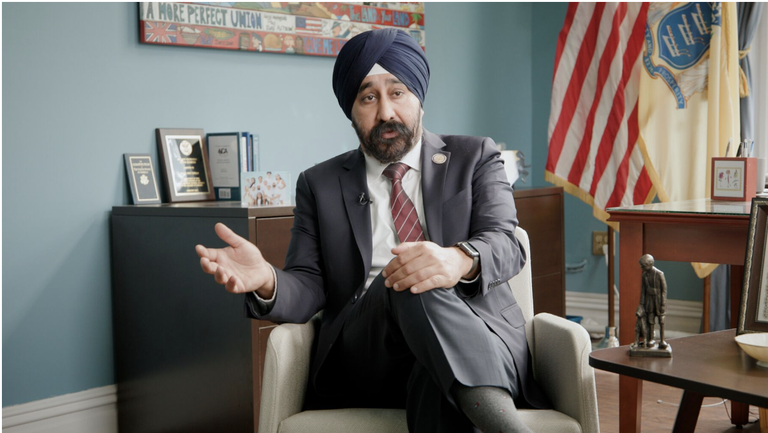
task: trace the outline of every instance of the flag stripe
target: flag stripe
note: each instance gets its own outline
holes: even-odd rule
[[[609,207],[644,203],[654,191],[639,143],[638,113],[640,109],[638,98],[648,3],[580,3],[569,5],[567,16],[559,36],[555,62],[549,128],[549,152],[546,166],[547,180],[563,186],[570,186],[566,190],[592,205],[599,219],[608,217],[604,210]]]
[[[611,150],[619,130],[618,126],[625,122],[624,117],[627,105],[631,104],[630,108],[636,106],[636,100],[625,99],[625,89],[634,71],[638,71],[640,67],[638,60],[643,41],[644,29],[645,25],[642,19],[636,19],[623,60],[623,75],[612,106],[611,119],[600,143],[598,152],[595,161],[595,172],[593,176],[593,182],[590,188],[590,194],[594,195],[599,180],[602,176],[611,154]],[[629,153],[637,138],[636,134],[634,139],[629,139],[627,143],[630,147]],[[639,86],[639,78],[635,72],[634,86]],[[644,11],[641,7],[640,17]]]
[[[575,112],[568,128],[561,155],[557,163],[557,171],[566,178],[576,158],[582,138],[587,132],[585,126],[588,115],[596,95],[598,86],[597,76],[600,64],[598,56],[593,56],[587,76],[582,86],[581,93],[575,106]],[[606,45],[610,32],[617,3],[608,3],[602,16],[598,34],[597,46],[602,47]],[[572,183],[584,190],[589,187],[581,186],[578,181]],[[603,92],[603,98],[611,98],[614,93],[607,94]],[[614,77],[614,82],[618,79]],[[604,122],[600,127],[604,127]]]
[[[576,65],[573,70],[566,94],[564,100],[564,105],[556,124],[550,143],[549,152],[549,160],[554,161],[558,160],[563,149],[566,134],[569,128],[576,109],[576,102],[582,91],[582,86],[587,76],[595,48],[599,25],[605,5],[604,3],[598,3],[595,7],[595,12],[592,16],[586,33],[580,47]],[[554,168],[555,164],[550,165]]]
[[[652,183],[650,177],[647,172],[646,168],[643,165],[643,167],[634,189],[633,200],[634,203],[643,203],[647,199],[648,193],[652,187]]]
[[[629,161],[637,141],[638,130],[637,121],[637,116],[638,104],[636,103],[629,120],[628,125],[628,141],[629,147],[625,153],[617,172],[615,185],[611,196],[607,202],[605,207],[612,207],[621,205],[622,199],[626,190],[629,170]]]
[[[568,9],[565,20],[564,26],[559,35],[556,56],[555,62],[554,71],[558,71],[558,66],[565,46],[565,42],[568,38],[569,32],[573,23],[574,17],[576,15],[576,11],[578,7],[578,3],[570,3]],[[555,77],[553,73],[553,82]]]
[[[613,75],[615,75],[615,68],[611,67],[615,57],[620,38],[616,37],[622,22],[626,15],[626,5],[621,3],[613,15],[610,32],[605,43],[605,48],[600,58],[598,72],[597,70],[596,90],[589,113],[585,122],[583,125],[584,133],[575,158],[568,176],[568,181],[574,184],[579,184],[581,179],[586,161],[589,154],[593,135],[593,129],[595,121],[595,114],[601,102],[601,97],[604,89],[609,86],[608,79],[609,73],[614,69]],[[607,126],[611,126],[610,122]]]
[[[567,92],[571,74],[576,63],[578,51],[588,27],[592,14],[594,8],[589,6],[577,6],[576,13],[572,25],[569,31],[567,40],[559,40],[557,49],[562,51],[561,59],[553,75],[552,97],[550,122],[548,126],[548,139],[551,139],[555,126],[554,120],[558,119],[562,108],[565,96]],[[550,170],[554,172],[554,167]]]

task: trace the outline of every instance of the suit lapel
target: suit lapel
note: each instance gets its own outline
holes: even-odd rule
[[[372,247],[372,234],[370,210],[370,205],[360,205],[360,194],[365,193],[366,197],[370,197],[367,185],[365,161],[362,153],[359,149],[350,155],[344,165],[345,171],[339,177],[345,208],[364,266],[364,277],[366,279],[371,267]]]
[[[443,238],[442,224],[443,220],[442,214],[443,192],[446,174],[450,163],[450,152],[443,150],[445,143],[436,135],[424,130],[422,146],[422,195],[429,237],[430,241],[442,246]],[[434,160],[441,161],[440,157],[433,159],[436,154],[441,154],[445,156],[444,163],[438,163]]]

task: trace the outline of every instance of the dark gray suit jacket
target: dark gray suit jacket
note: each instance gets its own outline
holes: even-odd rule
[[[532,379],[522,312],[506,282],[523,268],[526,258],[514,234],[518,222],[511,188],[508,182],[500,155],[492,139],[466,136],[439,136],[425,130],[422,143],[422,187],[429,240],[441,246],[450,246],[460,241],[469,241],[481,254],[481,275],[474,284],[460,284],[455,290],[469,306],[505,342],[513,357],[522,383],[522,394],[533,407],[544,407],[547,403]],[[361,292],[371,268],[372,238],[370,207],[359,203],[361,193],[368,194],[364,155],[358,148],[310,168],[299,176],[297,183],[294,227],[284,270],[276,270],[279,289],[272,310],[266,315],[260,315],[248,296],[246,311],[250,316],[276,322],[304,323],[323,308],[324,312],[311,375],[313,379],[339,332],[352,303]],[[442,165],[433,162],[433,154],[444,154],[447,159]]]

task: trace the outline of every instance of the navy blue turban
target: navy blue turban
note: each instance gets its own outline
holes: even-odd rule
[[[426,94],[430,75],[429,66],[423,50],[413,38],[402,30],[388,28],[369,31],[360,34],[349,40],[342,48],[337,58],[333,72],[333,89],[339,104],[346,115],[350,120],[353,105],[361,83],[376,63],[399,79],[423,104]]]

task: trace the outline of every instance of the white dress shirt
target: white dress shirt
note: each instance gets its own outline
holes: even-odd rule
[[[391,250],[399,244],[390,205],[392,182],[382,173],[389,164],[383,164],[365,153],[367,183],[371,201],[370,207],[373,246],[371,268],[365,287],[367,289],[373,280],[394,257]],[[407,164],[410,168],[405,174],[402,181],[403,190],[414,204],[422,230],[427,240],[427,230],[423,202],[421,180],[422,176],[421,165],[421,151],[422,143],[421,138],[417,143],[399,162]]]

